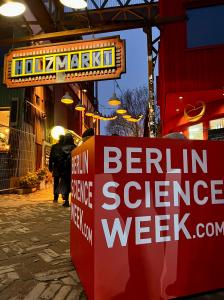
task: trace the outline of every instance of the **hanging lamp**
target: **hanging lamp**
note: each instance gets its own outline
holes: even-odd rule
[[[108,101],[108,104],[112,106],[117,106],[121,104],[121,100],[117,97],[115,92],[114,91],[111,97]]]
[[[18,1],[7,1],[7,2],[1,5],[0,8],[0,14],[7,17],[15,17],[20,15],[23,14],[26,8],[26,6],[22,3]]]
[[[87,1],[85,0],[60,0],[61,3],[65,6],[70,7],[68,8],[79,9],[83,9],[87,7]]]
[[[116,113],[121,114],[126,114],[127,112],[127,111],[124,107],[120,106],[116,111]]]
[[[112,106],[117,106],[121,104],[121,100],[116,96],[115,87],[115,79],[114,82],[114,89],[113,93],[111,97],[108,101],[108,104]]]
[[[129,114],[124,114],[122,117],[125,119],[130,119],[131,117],[131,115]]]
[[[86,107],[80,102],[82,101],[78,102],[79,103],[75,106],[75,110],[80,111],[85,111]]]
[[[93,116],[94,119],[101,119],[101,116],[99,112],[98,111],[94,111]]]
[[[61,98],[61,102],[65,104],[72,104],[74,102],[72,98],[67,91],[64,96]]]
[[[94,114],[92,110],[88,109],[85,114],[85,115],[90,117],[94,115],[92,114]]]

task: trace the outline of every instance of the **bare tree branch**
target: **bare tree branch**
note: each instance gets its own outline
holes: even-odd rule
[[[148,102],[148,90],[146,86],[136,88],[131,91],[130,89],[126,90],[122,96],[122,104],[127,110],[129,114],[136,118],[143,114],[143,118],[137,123],[130,122],[125,119],[119,115],[117,119],[109,122],[106,127],[107,133],[108,135],[117,134],[121,136],[143,136],[144,126],[144,120],[147,112]]]

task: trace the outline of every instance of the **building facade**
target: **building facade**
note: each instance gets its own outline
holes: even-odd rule
[[[62,83],[53,85],[27,86],[19,88],[7,88],[3,81],[3,64],[4,56],[10,49],[8,47],[1,49],[0,58],[0,192],[11,190],[18,185],[18,179],[30,172],[34,172],[40,169],[47,167],[50,148],[52,143],[56,141],[52,140],[51,131],[54,126],[62,126],[66,130],[74,134],[74,137],[80,136],[87,128],[92,127],[98,132],[98,122],[89,117],[85,117],[85,112],[75,110],[75,106],[81,101],[88,109],[94,111],[94,82],[88,82]],[[73,99],[73,103],[69,104],[62,103],[61,100],[66,93]]]
[[[162,134],[166,134],[172,132],[182,132],[190,139],[222,139],[224,135],[224,64],[223,56],[224,54],[224,37],[223,33],[224,23],[224,1],[220,0],[160,0],[160,16],[165,18],[170,21],[161,25],[160,47],[159,54],[159,73],[157,91],[161,114],[162,126]]]

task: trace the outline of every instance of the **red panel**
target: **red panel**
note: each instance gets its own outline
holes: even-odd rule
[[[160,59],[159,70],[159,97],[158,101],[161,107],[161,116],[164,126],[163,130],[166,130],[166,122],[176,115],[175,111],[173,112],[168,108],[178,105],[178,96],[183,93],[192,93],[192,97],[190,103],[199,101],[193,97],[197,93],[204,91],[204,95],[208,91],[216,91],[215,93],[221,92],[221,90],[224,84],[224,59],[223,61],[224,46],[216,46],[187,49],[186,40],[187,42],[186,29],[186,21],[181,21],[170,24],[165,24],[162,29],[161,34],[160,50],[159,55]],[[170,1],[164,0],[160,0],[160,14],[162,17],[181,16],[186,14],[186,9],[190,7],[201,6],[210,4],[213,5],[221,2],[211,0],[207,1],[175,0]],[[176,93],[177,98],[174,103],[170,103],[170,94],[173,94]],[[215,100],[219,99],[215,94],[212,100]],[[203,101],[207,101],[206,95]]]
[[[94,249],[95,245],[93,244],[95,239],[94,234],[94,206],[92,206],[95,192],[93,188],[95,161],[95,143],[94,139],[90,139],[80,146],[75,149],[72,154],[72,186],[71,209],[71,216],[70,239],[71,240],[70,249],[72,261],[75,266],[87,294],[89,300],[94,299]],[[87,159],[88,170],[85,173],[86,159]]]
[[[224,212],[223,175],[224,161],[217,161],[216,157],[221,157],[224,150],[224,142],[174,140],[138,138],[104,137],[95,138],[95,157],[93,156],[94,138],[73,152],[73,158],[89,148],[89,174],[73,174],[73,180],[91,180],[94,171],[94,184],[93,211],[73,197],[72,203],[83,209],[82,227],[85,221],[93,231],[93,246],[84,238],[82,233],[71,220],[71,253],[73,261],[90,300],[130,300],[143,299],[164,300],[220,288],[223,288],[224,248],[223,237],[224,229],[223,216]],[[180,196],[178,192],[179,187],[183,189],[187,196]],[[73,196],[76,194],[73,186]]]
[[[208,121],[210,120],[224,117],[224,103],[223,99],[218,101],[214,101],[210,103],[208,103],[207,102],[205,115],[199,120],[196,123],[204,122],[204,129],[206,133],[208,128],[209,130]],[[178,131],[182,131],[186,130],[188,126],[194,125],[195,123],[190,122],[188,123],[183,114],[183,109],[180,113],[176,113],[176,117],[171,118],[166,122],[166,126],[164,132],[164,134],[177,130]]]

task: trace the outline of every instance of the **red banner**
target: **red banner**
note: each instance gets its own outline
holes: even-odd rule
[[[72,166],[71,242],[71,257],[80,277],[89,299],[104,300],[168,299],[223,288],[224,250],[223,236],[224,232],[224,183],[223,179],[224,162],[222,158],[224,151],[224,143],[220,142],[138,138],[98,137],[92,138],[73,151]]]

